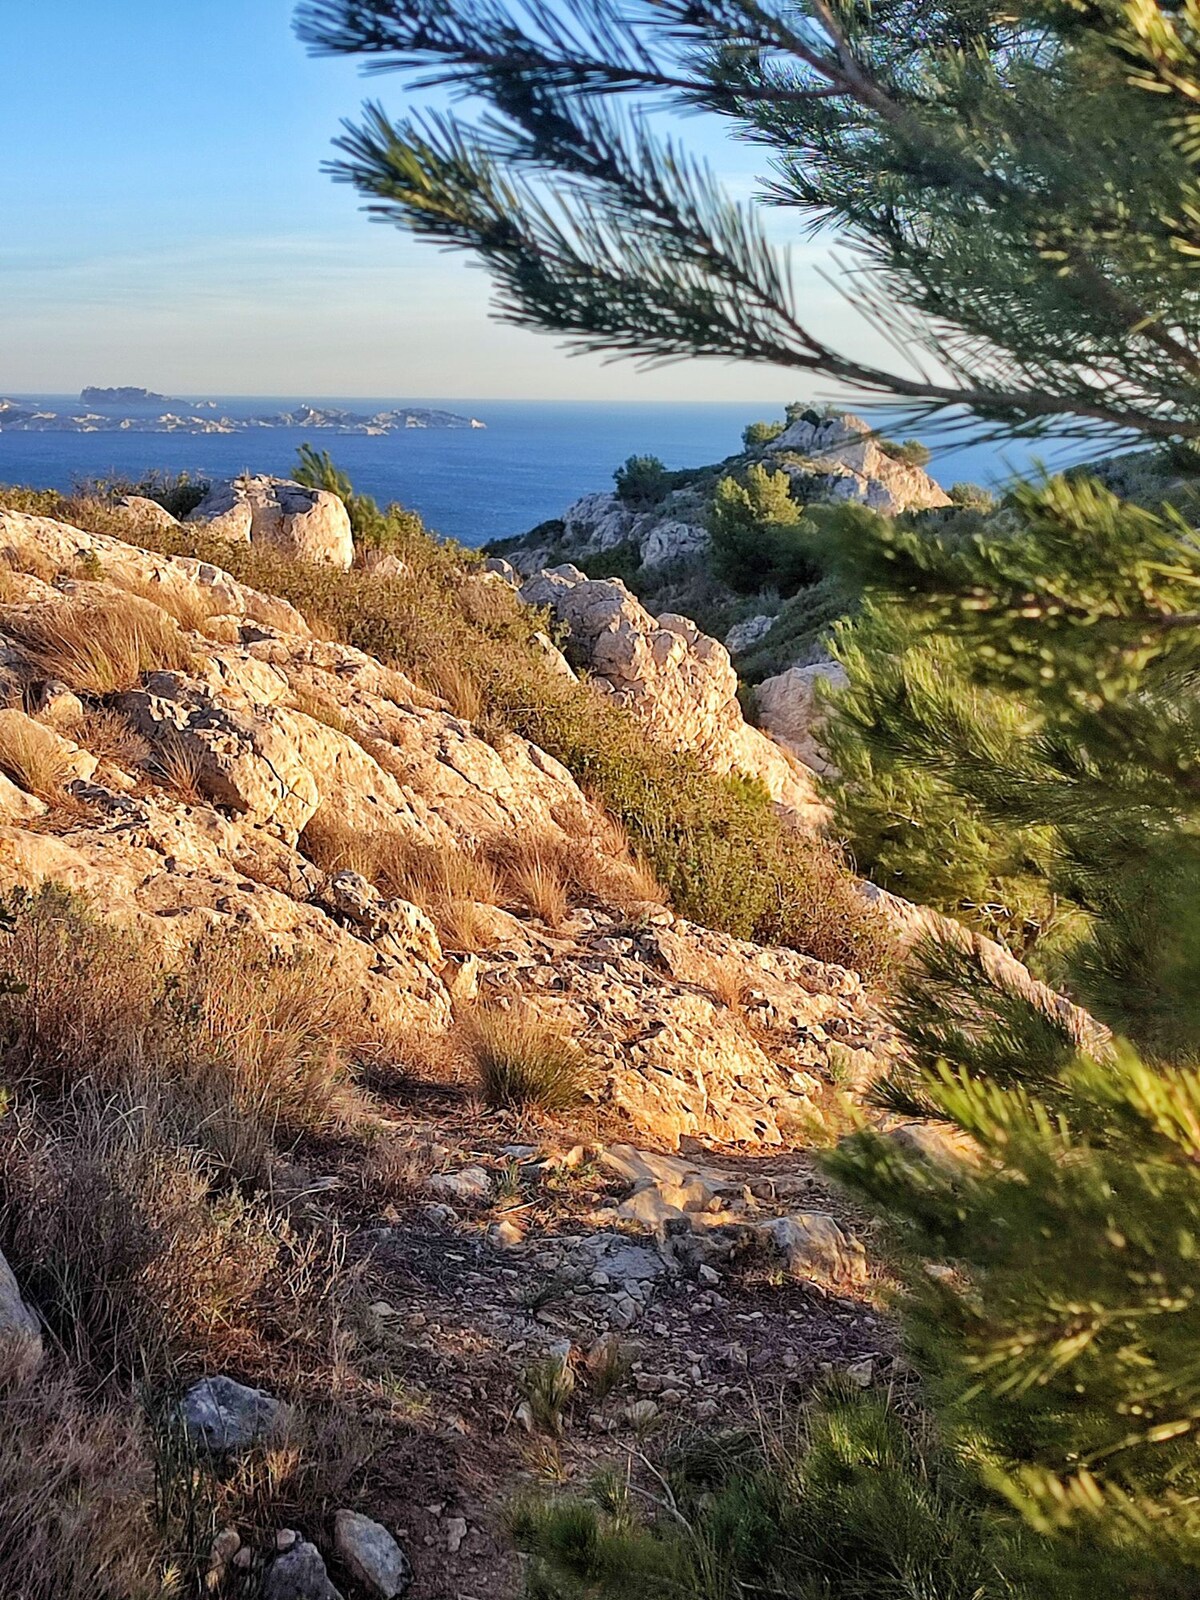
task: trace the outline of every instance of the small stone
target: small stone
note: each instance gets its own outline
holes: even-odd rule
[[[432,1222],[440,1226],[451,1227],[458,1223],[458,1214],[450,1205],[439,1202],[426,1203],[422,1208],[423,1214]]]
[[[517,1225],[508,1220],[502,1220],[491,1225],[487,1233],[488,1242],[498,1249],[508,1250],[520,1248],[525,1243],[525,1235]]]
[[[254,1550],[249,1546],[242,1546],[235,1554],[232,1559],[232,1564],[239,1570],[249,1570],[254,1561]]]
[[[657,1417],[659,1408],[655,1401],[645,1398],[631,1403],[624,1410],[623,1415],[626,1421],[636,1428],[646,1426]]]
[[[721,1281],[719,1273],[708,1264],[701,1264],[698,1268],[697,1276],[700,1282],[709,1287],[716,1287]]]
[[[343,1600],[342,1596],[329,1579],[323,1559],[314,1545],[301,1540],[274,1559],[268,1569],[263,1584],[263,1600]]]
[[[849,1365],[845,1370],[846,1378],[860,1388],[865,1389],[869,1387],[872,1381],[874,1366],[873,1358],[868,1356],[859,1359]]]
[[[449,1518],[446,1525],[446,1542],[448,1553],[455,1554],[459,1551],[467,1535],[468,1527],[466,1519],[461,1517]]]
[[[299,1533],[293,1529],[283,1528],[276,1531],[275,1542],[277,1551],[284,1551],[293,1547],[299,1539]]]
[[[180,1405],[180,1413],[190,1441],[209,1452],[220,1454],[245,1449],[259,1441],[276,1435],[283,1428],[288,1409],[277,1399],[264,1391],[243,1385],[225,1375],[201,1380],[186,1393]]]
[[[390,1532],[382,1525],[366,1516],[349,1510],[339,1510],[335,1517],[335,1551],[352,1575],[372,1594],[383,1600],[393,1600],[410,1586],[413,1574],[410,1560]]]
[[[483,1203],[491,1198],[492,1190],[491,1177],[485,1169],[476,1165],[467,1167],[455,1172],[433,1174],[426,1182],[426,1187],[449,1200],[467,1203]]]

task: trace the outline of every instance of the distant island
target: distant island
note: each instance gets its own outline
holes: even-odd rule
[[[435,408],[404,408],[368,414],[336,408],[301,405],[294,411],[239,418],[211,414],[220,410],[213,400],[178,401],[142,388],[86,388],[81,392],[80,403],[86,409],[77,414],[42,409],[11,399],[0,399],[0,432],[57,432],[70,433],[127,432],[184,434],[238,434],[270,429],[301,429],[336,433],[381,436],[408,429],[461,428],[481,429],[487,426],[478,419]],[[157,412],[144,410],[162,405],[180,408]]]

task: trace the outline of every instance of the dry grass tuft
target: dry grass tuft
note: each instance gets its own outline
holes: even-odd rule
[[[170,582],[158,582],[116,572],[105,574],[113,584],[125,592],[154,605],[166,613],[186,632],[202,633],[206,624],[224,609],[218,596],[194,583],[175,584]]]
[[[313,863],[328,874],[350,869],[370,881],[385,897],[405,900],[420,906],[432,918],[443,941],[452,949],[471,950],[482,948],[490,936],[490,922],[481,907],[495,904],[503,894],[493,865],[482,850],[448,841],[438,843],[417,839],[399,830],[381,830],[369,833],[347,826],[333,811],[321,810],[310,820],[301,837],[300,847]]]
[[[86,1398],[74,1378],[49,1373],[29,1387],[0,1392],[0,1571],[7,1575],[6,1590],[26,1600],[163,1600],[171,1591],[161,1580],[169,1559],[168,1541],[152,1521],[154,1463],[135,1394],[124,1392],[102,1402]]]
[[[432,692],[445,701],[454,715],[468,722],[479,721],[484,711],[483,693],[477,678],[462,664],[451,658],[442,658],[427,664],[422,674],[425,684]]]
[[[299,849],[319,870],[331,876],[342,871],[354,871],[373,883],[376,848],[375,835],[350,826],[331,807],[321,807],[308,822],[300,836]]]
[[[151,760],[153,771],[169,789],[187,804],[198,805],[203,803],[204,795],[201,781],[204,765],[204,757],[201,748],[176,734],[169,734],[155,745]]]
[[[100,760],[125,770],[143,766],[150,760],[152,746],[149,741],[140,734],[127,716],[111,707],[87,708],[82,715],[65,729],[69,737]]]
[[[68,799],[66,785],[74,776],[68,753],[53,733],[16,711],[0,715],[0,770],[20,788],[52,805],[63,805]]]
[[[5,632],[19,644],[42,675],[61,679],[75,690],[99,696],[128,691],[138,685],[145,673],[156,670],[190,671],[196,664],[196,655],[175,620],[158,607],[130,594],[119,598],[105,598],[102,603],[70,599],[34,614],[10,613],[4,619]]]
[[[564,851],[547,847],[537,841],[518,839],[503,854],[504,870],[507,881],[529,911],[549,927],[556,928],[564,922],[570,908],[568,891],[570,872]]]
[[[589,1074],[586,1056],[563,1029],[523,1008],[513,1007],[507,1010],[479,1008],[467,1023],[466,1034],[483,1097],[490,1106],[537,1107],[547,1111],[564,1111],[578,1104],[586,1092]]]

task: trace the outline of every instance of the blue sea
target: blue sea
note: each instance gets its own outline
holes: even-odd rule
[[[104,477],[139,478],[149,471],[185,472],[200,478],[228,477],[247,470],[286,476],[293,470],[299,445],[305,441],[327,450],[360,491],[417,509],[431,529],[471,545],[526,531],[539,522],[557,516],[580,494],[611,489],[613,470],[631,454],[654,454],[674,469],[713,463],[739,450],[741,431],[749,421],[780,416],[778,403],[604,403],[309,397],[309,403],[370,413],[407,405],[444,408],[482,420],[485,430],[412,429],[386,436],[337,435],[325,430],[274,429],[235,435],[0,433],[0,482],[67,489],[82,481]],[[1021,444],[938,446],[931,437],[933,475],[945,485],[963,479],[994,485],[1048,457],[1051,465],[1062,466],[1061,454]],[[230,417],[271,414],[296,408],[299,397],[213,398]],[[82,410],[77,396],[30,395],[0,390],[0,395],[70,413]],[[887,428],[886,418],[875,412],[876,424]]]

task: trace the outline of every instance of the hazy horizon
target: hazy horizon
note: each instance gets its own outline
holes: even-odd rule
[[[79,0],[61,0],[53,7],[8,9],[0,24],[4,68],[0,137],[20,158],[0,166],[0,278],[0,391],[35,395],[77,393],[85,384],[133,382],[168,394],[474,396],[477,400],[785,402],[811,380],[804,374],[744,363],[692,361],[651,370],[565,353],[553,338],[502,325],[489,316],[489,279],[467,257],[445,254],[362,217],[355,194],[321,173],[342,118],[356,116],[367,89],[354,62],[308,58],[291,32],[292,0],[114,1],[104,9]],[[795,240],[796,283],[805,314],[848,348],[879,354],[884,346],[817,271],[830,260],[830,245],[801,242],[799,218],[763,212],[775,237]],[[763,151],[730,141],[712,119],[690,118],[682,132],[732,194],[748,200],[766,163]],[[404,110],[401,79],[384,75],[369,85],[391,110]]]

